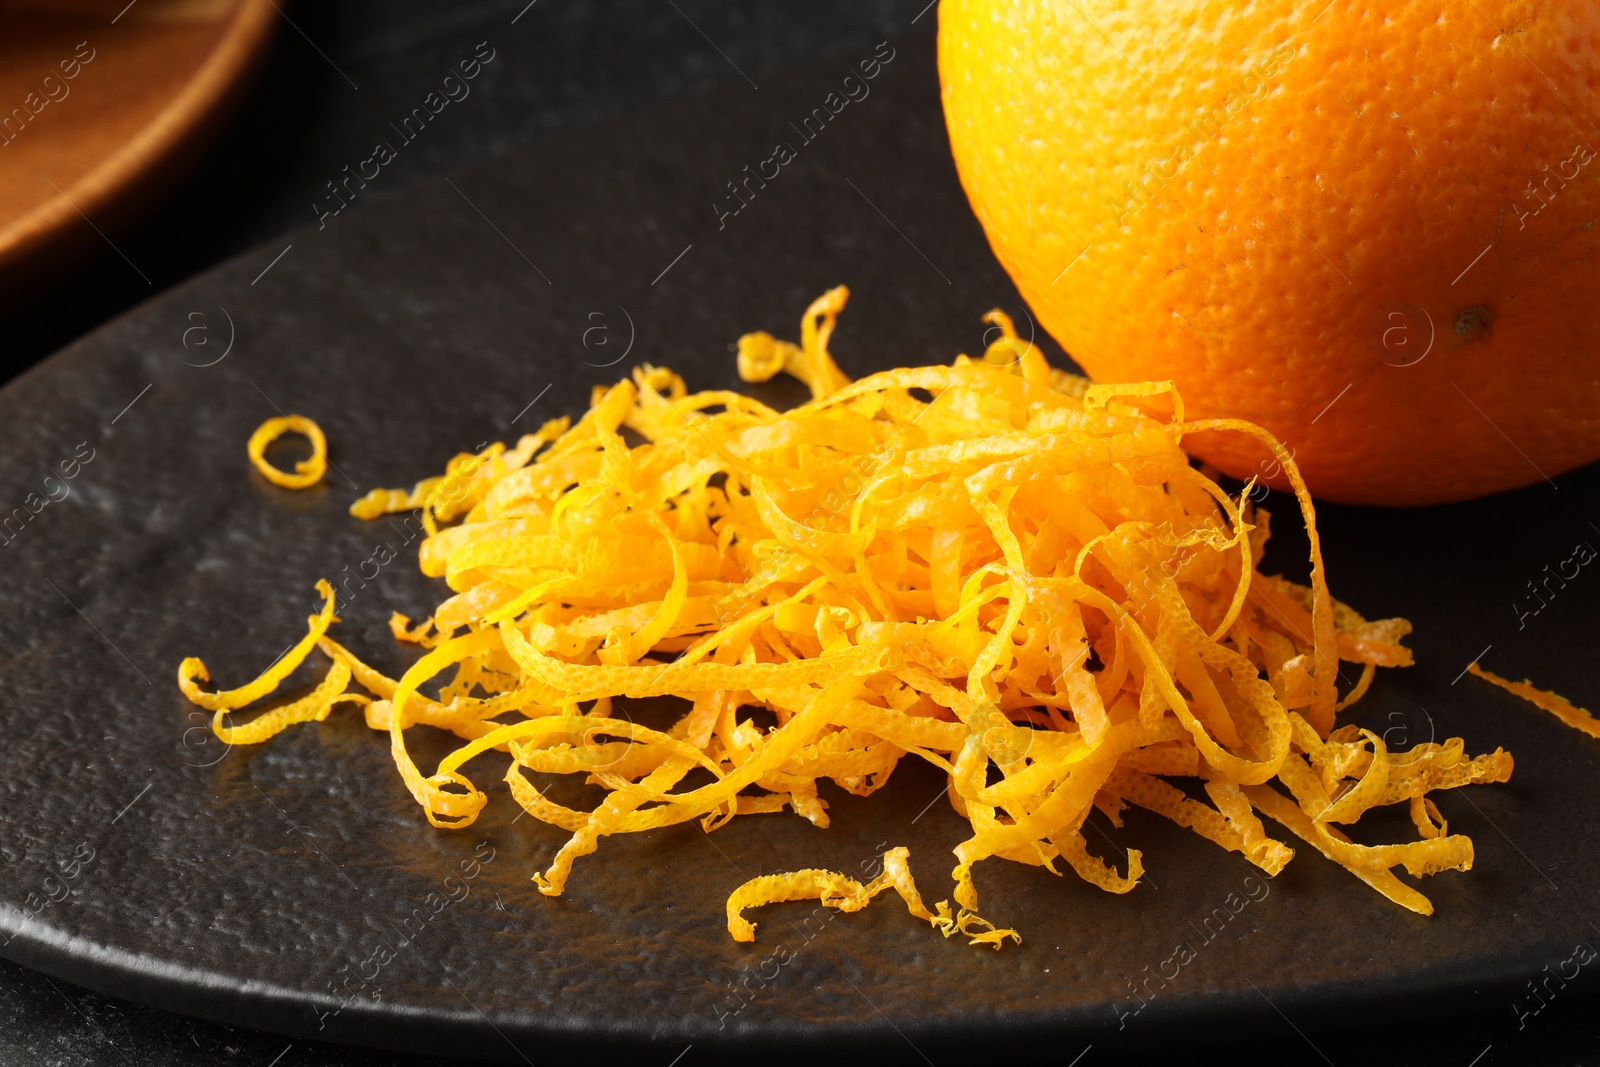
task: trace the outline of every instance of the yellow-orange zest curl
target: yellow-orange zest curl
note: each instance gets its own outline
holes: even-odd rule
[[[247,453],[251,462],[258,471],[273,484],[289,489],[304,489],[316,484],[322,479],[328,467],[326,438],[320,426],[310,418],[299,415],[288,415],[268,419],[260,425],[247,441]],[[287,432],[301,433],[312,445],[312,455],[306,459],[297,461],[294,473],[284,471],[274,466],[265,459],[265,450],[270,444]]]

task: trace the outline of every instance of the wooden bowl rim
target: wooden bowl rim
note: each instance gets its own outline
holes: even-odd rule
[[[218,41],[183,88],[136,133],[80,177],[59,189],[62,195],[42,197],[35,207],[0,228],[0,272],[14,267],[52,244],[72,225],[95,216],[116,202],[120,195],[136,187],[199,130],[208,116],[227,101],[230,92],[252,69],[255,58],[271,39],[272,19],[277,12],[272,0],[238,0]]]

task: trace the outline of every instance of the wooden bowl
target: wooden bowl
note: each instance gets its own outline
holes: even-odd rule
[[[91,250],[103,248],[182,173],[215,131],[263,56],[278,16],[270,0],[63,0],[0,0],[0,305],[11,304]]]

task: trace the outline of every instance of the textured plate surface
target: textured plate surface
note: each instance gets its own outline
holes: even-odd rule
[[[1591,523],[1592,469],[1488,502],[1408,512],[1323,508],[1333,590],[1369,616],[1409,615],[1420,666],[1383,674],[1357,717],[1397,747],[1460,734],[1474,751],[1506,745],[1519,759],[1513,783],[1442,796],[1440,808],[1478,843],[1477,870],[1428,879],[1432,920],[1398,910],[1307,849],[1270,883],[1237,857],[1138,812],[1105,840],[1143,849],[1150,879],[1125,898],[1002,861],[979,868],[985,913],[1023,930],[1025,944],[998,954],[939,939],[889,901],[849,917],[788,905],[765,914],[757,945],[734,945],[722,927],[725,894],[748,876],[802,865],[857,869],[888,845],[907,844],[924,890],[941,896],[962,823],[939,801],[940,777],[906,761],[887,790],[864,802],[833,791],[830,831],[786,815],[738,821],[708,838],[693,826],[611,841],[578,865],[565,897],[542,899],[527,880],[565,835],[520,819],[500,786],[477,825],[457,833],[430,830],[398,783],[384,743],[347,710],[256,748],[221,751],[172,682],[180,657],[201,654],[223,685],[251,676],[301,632],[318,576],[346,587],[341,637],[387,669],[404,667],[386,624],[391,610],[422,616],[442,594],[414,571],[415,527],[351,520],[346,505],[368,487],[411,484],[451,455],[585,407],[589,389],[641,361],[672,365],[699,387],[735,387],[730,341],[751,328],[793,337],[804,304],[841,280],[855,290],[834,345],[852,374],[979,350],[985,309],[1021,306],[968,211],[947,157],[931,59],[904,49],[840,113],[802,125],[868,54],[756,91],[720,95],[556,142],[341,212],[315,228],[184,284],[53,358],[0,393],[0,481],[5,567],[0,593],[0,765],[9,800],[0,814],[0,954],[82,984],[184,1012],[307,1036],[521,1062],[569,1058],[600,1046],[669,1059],[690,1043],[706,1058],[759,1047],[770,1060],[850,1047],[947,1057],[967,1046],[1063,1063],[1084,1047],[1177,1040],[1196,1019],[1224,1041],[1257,1019],[1313,1030],[1353,1006],[1375,1021],[1422,1011],[1505,1010],[1522,983],[1587,939],[1600,877],[1594,810],[1600,748],[1502,693],[1457,675],[1470,658],[1586,698],[1595,577],[1547,578],[1600,533]],[[319,489],[296,494],[271,487],[246,467],[244,439],[280,409],[319,419],[337,465]],[[746,186],[782,141],[795,158]],[[1231,894],[1255,898],[1224,924],[1211,917]],[[1277,556],[1292,571],[1300,549],[1284,530]],[[445,750],[418,734],[421,757]]]

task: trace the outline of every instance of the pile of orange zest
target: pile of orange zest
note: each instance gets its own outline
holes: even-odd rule
[[[1513,761],[1503,750],[1471,759],[1459,739],[1392,752],[1377,733],[1335,720],[1384,667],[1410,664],[1405,619],[1367,620],[1328,593],[1311,499],[1289,452],[1261,428],[1238,420],[1188,420],[1170,382],[1099,386],[1051,367],[999,311],[987,316],[998,334],[981,358],[846,379],[826,347],[848,291],[838,287],[806,310],[799,345],[752,333],[738,343],[739,372],[749,381],[785,372],[808,384],[814,399],[785,413],[730,390],[690,393],[678,374],[648,365],[595,395],[585,416],[451,460],[444,474],[407,490],[377,490],[350,509],[363,519],[420,506],[428,530],[419,565],[453,591],[421,624],[396,615],[390,629],[424,653],[398,680],[383,675],[325,634],[333,604],[313,620],[306,640],[254,684],[224,695],[200,692],[204,666],[188,659],[179,680],[201,706],[230,709],[267,695],[315,642],[335,664],[313,697],[233,740],[256,740],[331,703],[349,680],[373,694],[365,721],[387,735],[403,783],[435,827],[470,825],[488,799],[464,770],[488,750],[509,754],[508,790],[526,813],[571,835],[533,878],[542,893],[561,894],[575,864],[608,837],[698,820],[708,833],[737,817],[789,810],[821,827],[830,819],[821,780],[863,797],[881,788],[903,757],[922,759],[948,775],[948,801],[970,830],[955,848],[953,901],[924,906],[903,849],[892,849],[870,883],[814,868],[760,877],[736,888],[726,901],[730,935],[753,940],[752,908],[802,898],[852,912],[889,887],[933,928],[996,947],[1019,936],[979,917],[974,867],[992,857],[1074,873],[1110,893],[1128,893],[1143,877],[1143,856],[1085,836],[1093,808],[1117,826],[1128,804],[1157,812],[1275,875],[1295,854],[1262,823],[1268,818],[1398,904],[1427,915],[1432,904],[1402,877],[1472,866],[1471,840],[1448,832],[1430,791],[1508,779]],[[1301,508],[1310,543],[1310,586],[1259,573],[1270,517],[1197,471],[1180,447],[1186,434],[1221,431],[1252,435],[1276,456]],[[1366,846],[1342,832],[1372,807],[1407,804],[1419,839]],[[680,718],[660,731],[632,723],[614,700],[668,694],[688,702]],[[594,810],[570,809],[547,796],[534,775],[574,774],[608,791]],[[451,732],[466,741],[426,775],[408,750],[407,732],[421,725]],[[1166,422],[1139,407],[1153,397],[1174,413]],[[1340,660],[1361,666],[1340,696]]]
[[[1536,688],[1528,678],[1519,684],[1484,669],[1475,661],[1466,668],[1472,674],[1505,690],[1552,714],[1566,725],[1600,740],[1600,722],[1588,711],[1575,705],[1555,692]]]
[[[273,484],[289,489],[303,489],[317,484],[327,471],[327,448],[325,435],[319,425],[310,418],[298,414],[269,418],[257,428],[247,442],[247,451],[250,461],[259,472]],[[288,432],[298,433],[308,439],[312,447],[312,456],[296,463],[294,473],[284,471],[274,466],[265,459],[265,451],[269,445]]]

